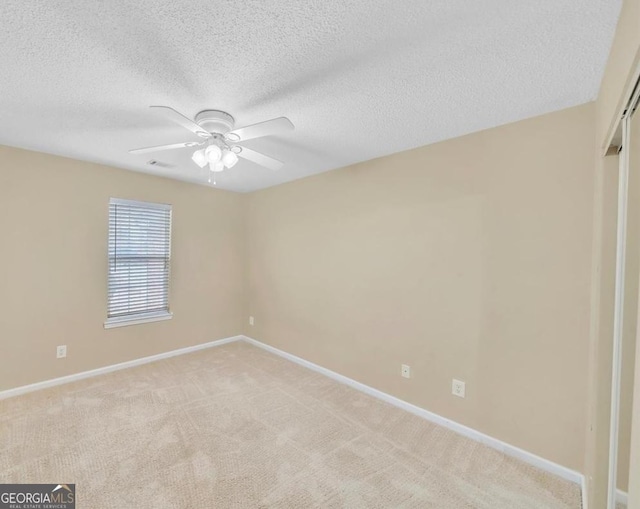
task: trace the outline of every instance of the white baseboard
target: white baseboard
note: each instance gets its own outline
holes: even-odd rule
[[[434,413],[383,392],[325,368],[249,337],[245,336],[242,338],[249,343],[310,369],[395,406],[462,435],[520,460],[526,463],[537,467],[542,470],[583,486],[583,474],[526,451]]]
[[[14,388],[3,391],[0,391],[0,400],[39,390],[80,380],[87,378],[104,374],[160,360],[209,348],[244,339],[243,335],[231,337],[196,345],[124,362],[74,374],[61,377]]]

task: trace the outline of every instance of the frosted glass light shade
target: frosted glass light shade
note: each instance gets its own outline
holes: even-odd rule
[[[227,168],[232,168],[238,161],[238,156],[233,152],[229,150],[225,150],[223,153],[222,157],[222,161]]]
[[[202,168],[207,165],[208,162],[205,153],[205,149],[201,149],[194,152],[192,156],[192,160],[199,166]]]
[[[222,152],[220,148],[216,145],[209,145],[205,150],[206,157],[208,162],[214,164],[221,160]]]

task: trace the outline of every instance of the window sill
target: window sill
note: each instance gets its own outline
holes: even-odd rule
[[[158,313],[152,313],[136,315],[135,316],[111,318],[104,322],[104,328],[107,329],[141,324],[159,321],[168,320],[172,318],[173,314],[169,312],[162,312]]]

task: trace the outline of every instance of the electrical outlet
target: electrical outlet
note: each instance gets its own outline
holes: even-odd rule
[[[57,346],[57,354],[56,352],[57,358],[65,358],[67,354],[67,349],[66,345],[59,345],[61,346]]]
[[[405,378],[410,378],[410,366],[408,365],[402,364],[401,367],[401,376]]]
[[[465,382],[459,380],[453,379],[452,384],[452,394],[459,397],[464,398],[465,398]]]
[[[254,318],[255,317],[251,316],[249,318],[249,325],[253,326],[254,324]]]

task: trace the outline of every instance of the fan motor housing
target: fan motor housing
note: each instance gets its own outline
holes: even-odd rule
[[[215,133],[225,134],[234,129],[235,119],[229,114],[223,111],[217,110],[203,110],[196,115],[195,122],[208,132]]]

